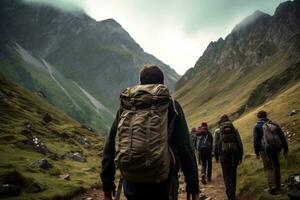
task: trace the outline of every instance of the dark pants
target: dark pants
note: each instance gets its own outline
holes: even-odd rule
[[[280,189],[281,180],[280,171],[279,155],[278,152],[273,152],[275,153],[261,154],[261,157],[263,162],[264,168],[268,183],[269,188],[271,189],[275,188],[276,189]]]
[[[125,197],[129,200],[177,200],[179,184],[178,182],[178,178],[177,174],[173,174],[172,176],[170,175],[168,179],[162,182],[158,183],[137,183],[124,180],[123,181],[123,185]]]
[[[208,178],[209,179],[211,179],[212,175],[212,155],[211,151],[207,150],[200,150],[199,153],[200,154],[199,159],[201,159],[201,163],[202,169],[201,167],[202,171],[201,169],[202,176],[204,176]]]
[[[236,187],[237,169],[237,163],[232,161],[232,159],[228,159],[228,160],[221,161],[222,170],[223,174],[223,177],[226,189],[226,193],[229,200],[235,200],[236,198]]]

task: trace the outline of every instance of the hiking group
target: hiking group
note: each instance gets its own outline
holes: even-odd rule
[[[243,147],[240,135],[227,115],[223,115],[218,122],[214,137],[209,130],[207,123],[203,122],[199,128],[193,128],[190,135],[183,111],[179,103],[172,99],[168,89],[164,84],[164,76],[161,70],[156,65],[146,65],[140,72],[140,84],[126,89],[120,94],[120,107],[106,140],[103,152],[101,177],[104,200],[111,200],[114,196],[118,200],[123,186],[125,197],[129,200],[174,200],[178,199],[179,180],[178,175],[180,169],[184,173],[186,186],[187,199],[199,200],[200,192],[197,161],[194,150],[198,151],[198,163],[202,165],[200,181],[204,184],[212,181],[212,158],[215,157],[216,162],[220,162],[228,199],[232,200],[236,199],[236,190],[237,168],[242,162],[243,154]],[[266,112],[262,111],[257,114],[259,119],[254,128],[254,147],[257,158],[262,159],[268,182],[270,194],[276,194],[280,187],[280,176],[279,153],[283,147],[285,157],[287,157],[288,148],[286,138],[279,126],[268,119]],[[115,184],[116,169],[120,169],[120,180],[117,188]]]

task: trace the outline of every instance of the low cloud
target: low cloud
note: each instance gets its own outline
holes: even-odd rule
[[[42,4],[49,5],[61,10],[66,11],[75,11],[80,10],[84,7],[85,3],[85,1],[83,0],[24,0],[25,3],[37,3]]]

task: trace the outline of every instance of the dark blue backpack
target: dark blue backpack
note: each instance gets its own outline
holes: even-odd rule
[[[211,145],[209,139],[208,133],[206,134],[205,134],[197,136],[197,150],[202,151],[200,150],[204,150],[211,149]]]

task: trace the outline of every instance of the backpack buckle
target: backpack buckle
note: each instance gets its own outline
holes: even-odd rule
[[[134,103],[134,98],[132,97],[130,98],[130,102],[132,109],[132,110],[136,111],[136,107]]]
[[[158,100],[158,96],[156,95],[155,94],[152,98],[152,101],[151,110],[155,110],[157,108],[156,104]]]
[[[146,164],[145,162],[147,168],[148,167],[152,164],[151,163],[150,160],[146,160]]]

